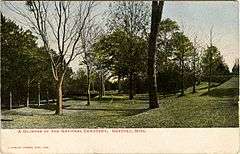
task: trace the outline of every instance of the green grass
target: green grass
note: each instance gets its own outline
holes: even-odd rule
[[[238,88],[239,84],[237,79],[239,79],[235,77],[233,78],[232,78],[228,81],[217,87],[213,89],[208,93],[209,92],[207,92],[202,95],[209,95],[211,96],[224,98],[225,97],[231,97],[233,98],[239,96],[239,90]]]
[[[179,127],[183,128],[188,127],[239,127],[238,110],[238,78],[235,77],[219,86],[215,83],[210,93],[207,92],[207,83],[202,83],[197,86],[197,93],[191,94],[191,87],[185,91],[186,95],[182,97],[178,97],[174,95],[170,95],[166,98],[159,96],[160,107],[156,109],[150,110],[148,108],[148,94],[135,95],[135,100],[128,100],[128,95],[105,95],[101,101],[97,98],[93,99],[90,106],[86,106],[86,101],[78,100],[69,100],[64,103],[64,114],[60,116],[58,115],[54,115],[54,105],[26,108],[22,108],[5,111],[2,112],[4,118],[11,119],[14,121],[2,121],[2,127],[5,128],[100,128],[148,128],[172,128]]]

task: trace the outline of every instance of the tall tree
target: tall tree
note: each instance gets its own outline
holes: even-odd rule
[[[90,14],[92,14],[92,10],[94,6],[94,2],[67,2],[61,1],[57,2],[39,1],[27,1],[27,5],[28,14],[22,11],[11,3],[8,3],[9,8],[26,19],[26,20],[30,26],[36,33],[42,41],[45,49],[51,60],[52,73],[56,83],[57,95],[57,99],[56,114],[62,114],[63,112],[62,105],[63,107],[63,101],[62,86],[64,79],[65,74],[69,65],[76,57],[82,53],[81,46],[81,39],[80,39],[82,31],[86,26],[86,21],[94,17]],[[58,58],[54,58],[54,54],[51,49],[53,44],[56,44],[57,48],[56,53]]]
[[[212,38],[213,40],[212,35],[213,31],[213,27],[211,27],[210,32],[210,48],[209,46],[207,53],[208,51],[208,58],[209,66],[208,64],[209,68],[209,72],[208,76],[209,74],[208,87],[208,92],[210,92],[211,85],[212,75],[212,67],[214,62],[212,61],[214,60],[213,56],[213,52],[216,51],[217,51],[215,47],[215,51],[212,44]]]
[[[216,68],[217,65],[221,58],[220,52],[216,46],[210,45],[212,46],[208,46],[206,50],[205,50],[203,55],[202,58],[202,62],[203,72],[206,78],[208,78],[208,92],[210,92],[211,87],[212,77],[213,73]]]
[[[115,29],[111,34],[103,36],[103,37],[94,44],[94,51],[96,54],[96,56],[100,63],[98,63],[100,68],[103,69],[103,68],[108,69],[111,71],[112,76],[118,76],[118,78],[128,78],[129,80],[129,74],[132,73],[133,77],[135,77],[144,72],[145,72],[146,66],[145,60],[146,58],[147,53],[146,52],[147,44],[145,40],[138,36],[130,37],[128,33],[121,29]],[[133,40],[131,51],[134,56],[130,55],[129,52],[129,39]],[[131,86],[132,90],[134,89],[133,85],[132,87]]]
[[[85,69],[80,67],[77,71],[78,72],[75,72],[71,75],[67,81],[65,80],[66,82],[64,88],[65,95],[68,97],[76,96],[77,94],[77,96],[82,95],[86,93],[88,87],[87,86],[87,78],[86,71],[84,70]]]
[[[157,95],[157,91],[156,72],[156,46],[157,36],[162,15],[163,6],[164,2],[162,1],[152,1],[152,10],[151,25],[151,29],[149,38],[148,49],[148,72],[149,90],[149,108],[154,109],[152,108],[157,108],[159,107]]]
[[[20,67],[18,68],[17,62],[19,62],[19,60],[17,60],[19,56],[18,47],[18,45],[23,43],[21,40],[21,29],[13,22],[9,20],[7,20],[1,13],[1,84],[1,100],[2,102],[6,102],[6,100],[9,100],[9,109],[12,109],[12,96],[15,86],[17,75],[20,71],[19,72]],[[8,96],[6,97],[5,97],[5,101],[3,96]],[[19,69],[14,69],[17,68]]]
[[[166,18],[160,22],[158,35],[157,40],[157,58],[156,62],[157,74],[157,78],[158,90],[163,92],[164,95],[166,92],[175,91],[177,84],[176,75],[173,75],[176,70],[176,68],[174,68],[175,64],[173,63],[176,63],[172,60],[173,54],[173,53],[171,49],[171,43],[173,35],[175,32],[179,31],[179,27],[176,21],[174,21],[168,18]]]
[[[110,7],[110,11],[109,20],[110,29],[122,29],[126,32],[129,37],[126,45],[124,46],[128,47],[128,54],[130,61],[126,64],[130,66],[133,65],[135,53],[133,49],[134,39],[131,39],[137,36],[139,36],[143,38],[145,37],[146,39],[146,34],[148,29],[149,19],[149,9],[145,2],[124,1],[120,2],[115,2],[111,3]],[[128,75],[128,79],[129,83],[128,82],[129,90],[129,100],[133,99],[134,91],[134,70],[131,69],[134,67],[129,67]]]
[[[96,61],[94,56],[93,49],[93,45],[96,41],[99,36],[100,38],[101,32],[101,30],[99,26],[97,26],[95,22],[91,20],[87,22],[87,25],[85,29],[83,29],[81,36],[82,45],[83,51],[83,62],[86,66],[87,70],[87,88],[88,86],[87,93],[87,105],[90,105],[90,100],[91,92],[90,94],[91,82],[91,78],[94,67],[95,61]]]
[[[36,41],[36,37],[32,35],[31,31],[27,30],[25,31],[19,27],[13,22],[11,20],[7,20],[4,16],[1,15],[1,19],[2,27],[1,25],[2,35],[2,50],[1,54],[2,60],[1,62],[2,66],[2,73],[3,89],[3,95],[7,91],[16,91],[10,95],[15,96],[19,93],[17,98],[20,99],[24,98],[28,107],[30,100],[29,95],[29,91],[30,85],[33,80],[38,80],[41,78],[40,75],[47,71],[45,71],[47,63],[45,57],[45,55],[41,53],[39,48],[37,46]],[[22,101],[21,99],[16,101]],[[26,92],[28,94],[23,94]],[[26,95],[26,100],[25,98]]]
[[[209,42],[209,46],[207,48],[204,52],[204,54],[202,58],[203,68],[204,66],[205,75],[209,76],[208,77],[208,91],[209,93],[211,89],[212,75],[214,71],[215,68],[216,70],[216,64],[221,61],[222,63],[222,58],[220,54],[220,52],[217,47],[213,45],[213,25],[210,30]]]
[[[239,74],[239,59],[236,59],[234,65],[232,69],[232,73],[237,74]]]
[[[192,50],[193,50],[193,46],[191,42],[188,37],[183,34],[183,32],[175,32],[173,38],[173,47],[174,59],[178,61],[180,66],[181,82],[181,96],[184,95],[184,70],[186,65],[185,63],[188,59]]]
[[[193,89],[192,87],[192,93],[196,93],[196,87],[197,77],[197,73],[199,61],[200,57],[199,59],[199,55],[197,47],[197,35],[194,39],[194,41],[191,53],[191,57],[192,71],[193,80],[192,85]]]
[[[98,41],[93,44],[92,49],[94,57],[94,63],[96,70],[96,77],[98,80],[98,82],[97,82],[100,88],[98,88],[99,90],[99,99],[103,99],[102,98],[105,94],[105,81],[106,77],[109,73],[111,70],[108,63],[107,54],[105,51],[104,47],[102,46],[101,42],[103,42],[104,35]]]
[[[164,64],[168,62],[172,56],[171,43],[173,35],[175,32],[179,31],[179,27],[176,21],[170,20],[172,19],[166,18],[168,19],[165,19],[160,22],[158,35],[157,40],[157,51],[158,49],[157,56],[157,66],[159,71],[164,68]]]

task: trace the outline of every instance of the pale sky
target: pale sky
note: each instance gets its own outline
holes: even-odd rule
[[[239,41],[238,35],[239,37],[239,13],[238,9],[239,7],[239,3],[235,1],[211,1],[202,2],[204,1],[197,2],[185,1],[166,1],[164,5],[163,12],[163,18],[169,18],[176,21],[184,31],[189,38],[193,38],[196,34],[200,43],[205,46],[209,43],[209,34],[211,26],[213,26],[213,45],[217,46],[223,56],[224,60],[227,64],[231,70],[234,64],[235,59],[239,57],[238,53],[239,47],[238,43]],[[1,8],[4,15],[14,20],[21,19],[16,15],[9,11],[2,3]],[[108,8],[108,2],[98,2],[102,4],[99,5],[96,12],[101,13]],[[70,64],[75,72],[79,67],[78,63],[79,59]],[[24,3],[22,2],[14,3],[18,4]],[[99,16],[100,21],[102,16]],[[19,23],[16,21],[17,25]]]
[[[176,21],[180,26],[184,25],[186,34],[189,36],[196,33],[198,35],[199,41],[203,43],[203,45],[209,42],[209,34],[211,26],[213,26],[213,45],[217,46],[221,53],[221,54],[231,70],[234,64],[235,59],[239,57],[239,37],[238,39],[239,33],[239,13],[238,9],[239,7],[239,3],[235,1],[236,2],[230,1],[220,1],[190,2],[188,1],[182,2],[171,1],[173,2],[166,2],[164,7],[163,14],[163,18],[170,18]]]

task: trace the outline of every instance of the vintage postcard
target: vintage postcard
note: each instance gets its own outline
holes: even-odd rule
[[[235,1],[33,1],[29,1],[1,1],[1,8],[1,147],[1,154],[23,154],[54,153],[58,154],[73,153],[79,154],[100,153],[239,153],[239,29],[239,2]]]

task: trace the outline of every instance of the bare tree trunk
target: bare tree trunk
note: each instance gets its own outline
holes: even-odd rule
[[[209,73],[208,88],[208,92],[210,92],[211,88],[211,83],[212,69],[212,39],[213,25],[210,30],[210,48],[211,46],[210,51],[210,58]]]
[[[40,87],[40,82],[38,82],[38,106],[40,106],[41,97],[40,90],[41,90]]]
[[[209,74],[208,87],[208,92],[210,92],[211,88],[211,78],[212,72],[212,68],[211,63],[209,69]]]
[[[99,95],[99,99],[102,99],[102,93],[103,89],[102,84],[102,72],[100,72],[100,84]]]
[[[87,88],[88,86],[87,91],[87,105],[90,105],[90,94],[91,96],[90,91],[90,69],[88,65],[87,68]]]
[[[9,110],[13,109],[12,108],[12,91],[10,91],[9,96]]]
[[[181,96],[185,95],[184,94],[184,62],[185,61],[181,60]],[[183,57],[182,56],[182,58],[183,58]]]
[[[129,100],[132,100],[133,98],[133,73],[130,69],[129,78]]]
[[[196,81],[197,83],[196,74],[196,65],[197,59],[196,58],[197,54],[196,47],[195,48],[194,46],[193,53],[193,88],[192,93],[196,93]],[[197,42],[196,44],[197,35],[194,39],[194,45],[196,46]]]
[[[105,91],[104,93],[105,89],[105,88],[103,76],[103,72],[101,70],[100,75],[100,88],[99,93],[99,97],[101,100],[103,95],[104,97]]]
[[[210,59],[209,72],[208,86],[208,92],[210,92],[211,88],[211,83],[212,69],[212,53],[211,49],[212,51],[212,47],[210,50]]]
[[[27,99],[26,106],[29,107],[30,97],[29,91],[30,85],[30,80],[28,76],[27,85]]]
[[[46,95],[47,103],[49,106],[49,90],[47,88]]]
[[[103,74],[102,75],[102,96],[105,96],[105,80]]]
[[[194,77],[193,81],[194,79],[193,84],[193,89],[192,93],[196,93],[196,77],[194,75],[193,79]]]
[[[131,67],[134,67],[134,63],[135,65],[133,58],[134,60],[133,56],[134,58],[133,51],[134,53],[133,48],[133,41],[131,38],[129,41],[130,45],[129,50],[131,63],[130,61],[129,66],[130,66],[128,80],[129,96],[129,100],[132,100],[133,98],[133,68]],[[133,36],[131,32],[130,33],[130,38],[134,37]]]
[[[174,94],[177,95],[177,90],[178,92],[177,87],[177,83],[175,81],[174,86]]]
[[[122,76],[118,75],[118,94],[120,94],[121,90],[121,77]]]
[[[149,93],[149,108],[154,109],[152,108],[157,108],[159,107],[157,95],[157,90],[156,71],[156,42],[159,26],[161,19],[163,6],[164,2],[162,1],[152,1],[152,9],[151,26],[151,30],[149,38],[148,55],[148,71]]]
[[[100,77],[100,83],[101,81],[100,85],[101,83],[100,88],[100,94],[101,98],[103,98],[101,97],[105,95],[105,81],[104,76],[102,71],[101,70]]]
[[[57,85],[57,98],[56,113],[54,114],[62,115],[63,113],[63,100],[62,96],[63,98],[62,91],[62,87],[63,77],[59,79],[59,82],[58,80],[56,87]]]
[[[193,69],[193,89],[192,93],[196,93],[196,67],[195,58],[194,56]],[[195,53],[194,52],[194,54],[195,54]]]
[[[164,89],[163,87],[163,98],[167,97],[166,96],[166,90],[167,90],[165,85],[163,85]]]
[[[95,91],[95,86],[94,82],[91,82],[92,86],[92,89],[94,93]]]

